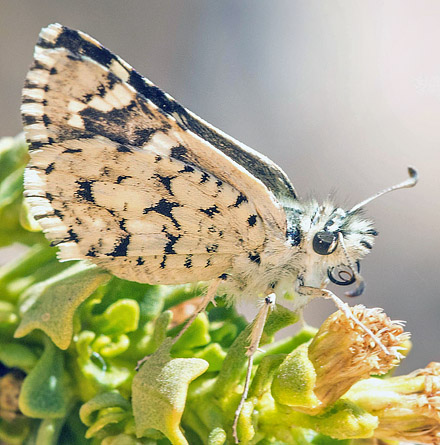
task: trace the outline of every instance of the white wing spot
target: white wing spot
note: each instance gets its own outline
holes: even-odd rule
[[[42,29],[40,33],[40,37],[44,40],[45,40],[51,43],[55,43],[62,30],[62,26],[59,24],[54,24]]]
[[[25,89],[27,88],[23,89],[23,96],[25,96],[28,98],[33,99],[31,100],[42,101],[44,98],[44,91],[41,89],[36,88],[30,89]]]
[[[50,56],[48,51],[36,45],[34,53],[34,57],[37,61],[48,69],[51,69],[55,64],[55,60]]]
[[[104,98],[107,102],[111,104],[115,107],[124,107],[128,105],[133,99],[133,94],[130,93],[124,85],[118,83],[113,89],[108,91]]]
[[[75,114],[76,115],[72,115],[67,122],[67,124],[73,127],[77,128],[84,129],[84,123],[82,119],[79,115]]]
[[[48,71],[46,70],[39,70],[35,69],[30,71],[29,72],[27,76],[27,80],[31,83],[41,88],[48,84],[49,75],[50,75]]]
[[[41,123],[37,123],[37,124],[28,125],[25,127],[27,136],[30,139],[34,141],[44,142],[48,142],[45,125]]]
[[[130,76],[128,71],[122,66],[118,60],[113,60],[109,67],[110,71],[117,76],[122,80],[126,82],[128,81]]]
[[[82,111],[83,109],[87,107],[87,105],[79,101],[74,99],[75,100],[71,100],[68,105],[68,111],[75,113]]]
[[[21,112],[26,115],[31,116],[42,116],[44,112],[44,108],[42,104],[36,103],[25,103],[21,105]]]
[[[100,111],[107,112],[113,109],[113,106],[108,103],[107,102],[107,101],[102,98],[98,96],[96,96],[87,104],[91,107],[96,109]]]

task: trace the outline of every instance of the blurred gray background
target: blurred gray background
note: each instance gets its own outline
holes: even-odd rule
[[[350,206],[387,186],[405,179],[407,164],[419,168],[421,179],[416,189],[399,191],[368,205],[367,215],[373,217],[380,234],[374,250],[362,263],[362,273],[367,282],[365,295],[349,302],[382,307],[392,318],[407,320],[407,328],[413,334],[414,350],[403,365],[400,372],[424,366],[431,360],[439,361],[440,313],[439,267],[440,249],[440,165],[440,3],[436,0],[368,0],[261,0],[217,1],[177,0],[88,0],[0,0],[0,135],[14,135],[22,130],[19,115],[20,91],[40,28],[56,21],[91,34],[187,107],[231,135],[270,157],[285,170],[302,197],[314,196],[322,201],[331,191],[337,203]],[[310,303],[305,320],[316,325],[335,308],[331,303],[320,300]],[[338,295],[343,296],[344,288],[336,288]]]

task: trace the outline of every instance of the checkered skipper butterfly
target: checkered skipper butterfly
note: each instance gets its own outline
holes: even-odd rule
[[[300,200],[285,173],[269,159],[233,139],[184,108],[121,59],[85,33],[55,24],[42,30],[35,49],[34,62],[27,76],[23,94],[22,112],[31,158],[25,177],[26,196],[34,217],[40,224],[49,240],[60,249],[59,258],[63,260],[87,259],[124,279],[153,284],[170,284],[203,281],[211,282],[200,309],[204,310],[220,288],[232,298],[262,298],[264,303],[255,322],[248,353],[250,369],[253,355],[258,346],[266,316],[276,296],[295,295],[294,306],[299,309],[315,296],[332,297],[349,315],[349,311],[326,287],[329,280],[341,285],[357,283],[357,288],[349,295],[359,295],[363,287],[358,268],[359,260],[371,250],[376,233],[371,223],[362,217],[359,210],[372,199],[391,190],[415,185],[417,178],[416,170],[409,168],[409,179],[376,195],[346,211],[328,202],[321,205]]]

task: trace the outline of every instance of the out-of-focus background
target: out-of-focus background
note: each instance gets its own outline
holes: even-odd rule
[[[440,227],[440,3],[436,0],[349,0],[239,0],[206,1],[200,0],[75,0],[0,0],[0,136],[13,135],[21,131],[19,111],[20,92],[40,28],[56,21],[91,34],[187,107],[224,131],[270,157],[285,170],[302,197],[314,196],[321,201],[332,192],[337,203],[350,206],[387,186],[405,179],[407,164],[419,168],[421,180],[415,189],[399,191],[369,205],[366,213],[374,219],[380,235],[373,251],[362,263],[362,273],[368,283],[365,295],[349,302],[382,307],[392,318],[407,320],[407,329],[413,333],[414,350],[403,365],[400,372],[424,366],[431,360],[440,360]],[[317,324],[335,308],[331,303],[320,300],[310,303],[305,316],[308,323]],[[0,251],[0,261],[4,262],[11,252]],[[337,292],[341,297],[345,289],[338,287]]]

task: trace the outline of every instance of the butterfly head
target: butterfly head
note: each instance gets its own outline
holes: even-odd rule
[[[361,202],[347,211],[328,203],[321,205],[314,202],[286,209],[288,224],[287,235],[293,245],[297,245],[304,256],[302,261],[303,267],[301,272],[298,276],[299,286],[325,287],[329,280],[338,285],[358,284],[357,288],[345,294],[349,296],[357,296],[361,294],[364,288],[363,280],[359,273],[359,262],[373,247],[375,237],[377,233],[373,226],[371,221],[365,219],[362,214],[363,207],[372,200],[390,191],[414,186],[417,181],[417,172],[409,167],[409,177],[406,181],[384,190]]]
[[[292,226],[298,231],[292,241],[296,242],[303,256],[302,263],[302,271],[299,275],[299,285],[315,287],[325,287],[329,280],[338,285],[348,285],[362,281],[359,274],[359,262],[372,248],[376,234],[371,222],[363,218],[360,210],[352,213],[346,211],[329,203],[318,205],[315,201],[304,205],[303,209],[286,209],[287,213],[296,214],[296,218],[288,218]],[[352,292],[353,296],[362,293],[362,287]]]

